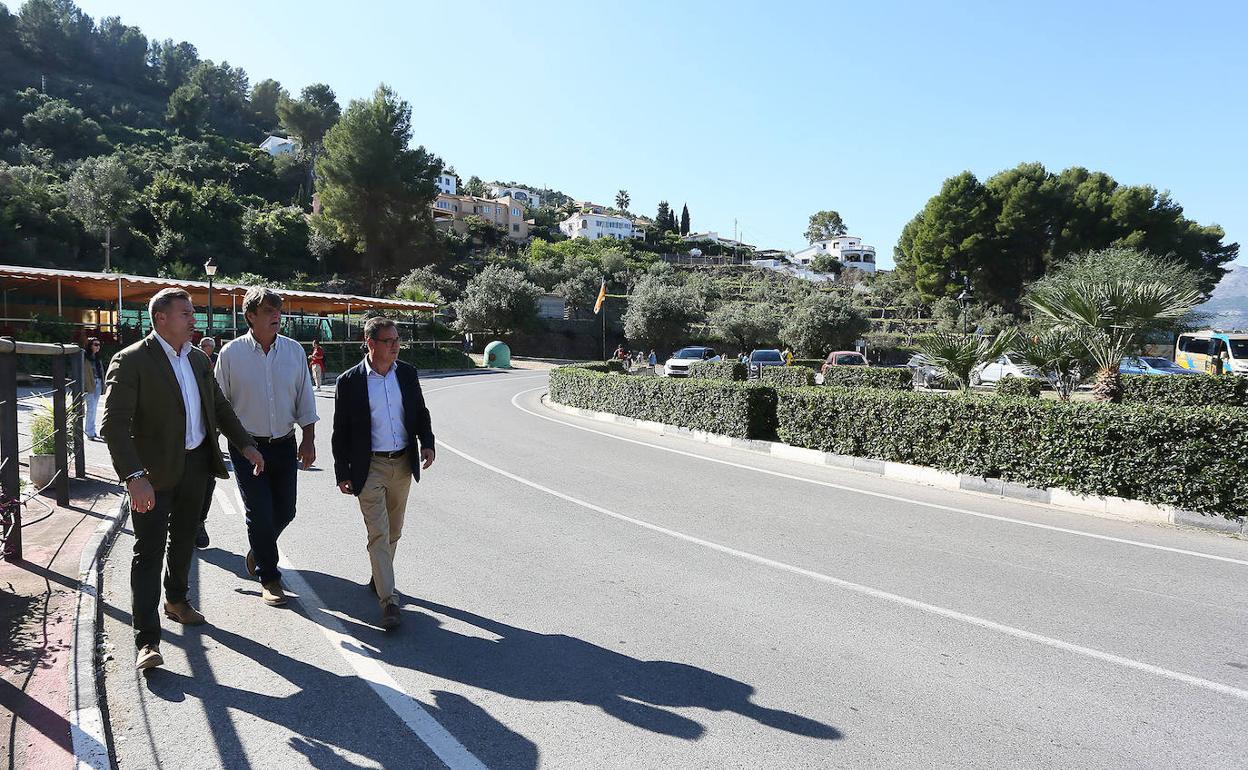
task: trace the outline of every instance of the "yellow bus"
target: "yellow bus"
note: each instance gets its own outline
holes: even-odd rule
[[[1212,373],[1210,362],[1213,355],[1220,354],[1222,359],[1222,373],[1248,374],[1248,334],[1226,333],[1210,330],[1180,334],[1176,343],[1174,360],[1178,366],[1195,371]]]

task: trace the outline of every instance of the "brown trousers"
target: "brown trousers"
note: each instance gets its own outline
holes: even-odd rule
[[[367,532],[367,546],[375,589],[381,606],[396,603],[395,591],[394,558],[403,527],[407,500],[412,480],[412,471],[409,458],[405,455],[397,458],[371,457],[368,477],[358,499]]]

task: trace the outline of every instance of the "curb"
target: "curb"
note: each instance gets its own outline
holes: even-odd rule
[[[1067,511],[1132,522],[1181,526],[1225,534],[1248,536],[1248,518],[1231,519],[1130,499],[1081,495],[1059,487],[1037,488],[999,479],[953,473],[929,467],[860,457],[840,455],[764,440],[738,438],[564,405],[551,401],[547,392],[540,397],[543,405],[554,411],[604,422],[625,425],[660,435],[678,436],[717,446],[741,449],[806,464],[840,468],[933,487],[1041,504]]]
[[[101,618],[99,601],[102,579],[103,556],[128,517],[124,494],[112,518],[101,522],[84,547],[80,561],[79,589],[68,675],[70,707],[69,720],[77,768],[91,768],[95,770],[108,770],[112,766],[103,706],[103,692],[100,686],[97,663],[97,642]]]

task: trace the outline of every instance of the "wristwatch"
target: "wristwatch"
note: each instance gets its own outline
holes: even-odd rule
[[[139,478],[147,477],[148,473],[144,468],[125,477],[124,481],[127,482]]]

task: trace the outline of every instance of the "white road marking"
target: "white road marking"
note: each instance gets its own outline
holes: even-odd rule
[[[683,456],[776,477],[902,503],[990,520],[1148,549],[1178,554],[1244,566],[1248,566],[1247,560],[1138,541],[986,513],[885,493],[800,476],[721,459],[625,437],[579,425],[546,415],[542,415],[518,404],[519,396],[544,388],[533,388],[516,393],[511,400],[512,404],[521,411],[538,418],[569,428],[584,431],[617,440]]]
[[[320,615],[315,621],[325,637],[354,671],[434,754],[452,770],[485,770],[486,766],[423,708],[421,704],[409,695],[365,645],[347,632],[343,623],[327,609],[324,603],[285,555],[279,553],[279,565],[283,571],[283,579],[299,597],[299,603],[310,614]],[[219,483],[215,495],[219,504],[241,518],[244,507],[238,488],[234,484],[234,497],[229,496]]]
[[[904,606],[927,613],[1126,668],[1187,684],[1248,702],[1248,690],[1238,688],[1110,653],[1045,636],[1018,628],[813,571],[713,542],[618,513],[534,482],[480,460],[443,442],[444,448],[471,463],[516,482],[599,514],[664,535],[757,564],[833,585],[852,592]]]

